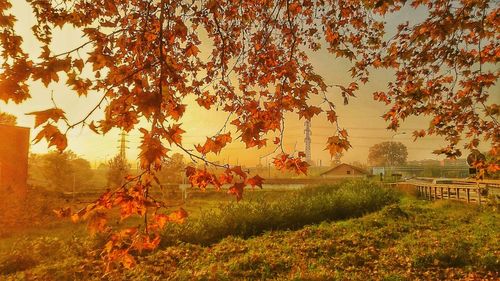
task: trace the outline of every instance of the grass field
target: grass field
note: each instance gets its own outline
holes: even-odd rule
[[[365,182],[352,182],[333,187],[308,188],[297,192],[271,191],[249,192],[243,204],[236,204],[223,194],[204,193],[194,198],[185,206],[191,214],[189,221],[181,226],[171,226],[165,230],[161,248],[153,253],[138,255],[138,266],[128,272],[121,269],[104,274],[96,247],[99,241],[87,238],[83,231],[85,225],[71,225],[56,223],[45,229],[22,233],[24,238],[8,236],[0,240],[0,280],[240,280],[496,280],[500,268],[499,213],[486,208],[451,202],[427,202],[404,196],[400,201],[393,191],[389,191]]]
[[[74,236],[79,237],[84,237],[88,235],[85,222],[76,224],[65,220],[57,219],[52,210],[67,206],[75,210],[83,207],[89,202],[99,197],[100,192],[95,191],[84,196],[77,196],[73,202],[72,198],[56,192],[48,192],[43,191],[32,191],[26,199],[21,201],[4,201],[0,207],[0,223],[3,227],[0,228],[0,254],[11,247],[15,243],[23,239],[32,239],[39,237],[48,236],[63,239]],[[181,206],[188,211],[190,219],[198,218],[202,213],[218,208],[220,204],[226,204],[234,201],[234,197],[230,196],[223,192],[209,192],[191,191],[189,199],[185,202],[179,200],[180,193],[173,194],[174,200],[169,198],[169,194],[158,194],[157,198],[164,196],[167,203],[174,206]],[[250,202],[262,200],[271,201],[288,192],[285,190],[251,190],[245,193],[245,200]],[[129,223],[133,224],[138,222],[142,219],[136,218],[132,218]],[[119,220],[118,214],[114,213],[114,222]],[[1,199],[6,196],[0,194]]]

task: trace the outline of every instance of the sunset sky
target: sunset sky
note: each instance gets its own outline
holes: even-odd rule
[[[373,72],[371,82],[361,87],[357,98],[351,100],[349,105],[344,106],[339,92],[334,88],[330,88],[330,95],[337,95],[336,102],[341,126],[348,130],[353,148],[343,156],[342,161],[347,162],[358,161],[363,163],[367,161],[368,150],[370,146],[383,141],[400,141],[408,147],[408,160],[431,159],[443,159],[431,153],[443,143],[439,137],[427,137],[414,143],[410,134],[413,130],[426,128],[429,120],[422,117],[409,119],[402,126],[398,133],[386,130],[387,123],[380,117],[387,108],[383,104],[373,101],[371,93],[377,90],[383,90],[392,73],[387,71]],[[24,114],[31,112],[52,108],[51,92],[58,107],[64,109],[70,122],[81,120],[100,98],[100,93],[89,93],[88,98],[79,98],[66,87],[64,83],[51,84],[47,90],[40,82],[35,82],[31,84],[33,98],[20,105],[0,103],[0,110],[15,115],[18,119],[18,125],[33,128],[35,117]],[[86,128],[75,128],[69,135],[69,149],[94,163],[98,163],[110,158],[118,153],[119,130],[112,130],[105,136],[98,135]],[[185,130],[184,145],[191,148],[193,144],[204,142],[205,136],[210,136],[218,131],[227,115],[207,111],[194,104],[194,108],[189,106],[182,121]],[[311,60],[318,73],[322,75],[328,84],[348,84],[350,77],[347,71],[350,67],[349,62],[337,59],[325,51],[311,54]],[[31,28],[35,23],[29,7],[24,1],[14,1],[13,13],[18,19],[17,30],[24,38],[24,47],[34,58],[40,53],[39,46],[31,32]],[[327,137],[332,135],[334,131],[323,114],[312,120],[312,159],[325,165],[330,165],[330,156],[324,149]],[[259,157],[268,154],[273,148],[244,150],[243,145],[235,142],[222,152],[219,160],[234,164],[238,163],[252,166],[259,163]],[[304,122],[291,115],[286,120],[285,145],[291,151],[304,149]],[[71,49],[81,44],[81,34],[77,31],[67,28],[55,34],[53,45],[55,52]],[[128,136],[128,159],[133,163],[137,157],[140,135],[139,131],[132,131]],[[43,141],[30,147],[32,153],[43,153],[47,151],[47,143]],[[420,16],[404,11],[397,16],[404,19],[411,19]],[[99,120],[103,115],[101,110],[93,115],[91,120]],[[498,85],[491,90],[498,93],[500,89]],[[37,130],[31,130],[32,137],[36,135]],[[389,22],[396,22],[400,19],[391,18]],[[189,105],[194,103],[187,101]],[[265,163],[266,159],[260,160]]]

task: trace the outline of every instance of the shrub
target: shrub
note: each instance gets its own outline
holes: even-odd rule
[[[351,181],[332,186],[309,187],[298,191],[287,193],[273,201],[268,201],[261,199],[245,202],[221,204],[218,209],[203,213],[198,219],[190,220],[181,225],[169,225],[163,233],[162,245],[166,246],[182,242],[205,245],[214,243],[227,236],[233,235],[245,238],[257,235],[270,230],[297,229],[306,225],[361,216],[367,213],[378,210],[387,205],[398,201],[398,196],[392,191],[384,188],[379,185],[369,181]]]

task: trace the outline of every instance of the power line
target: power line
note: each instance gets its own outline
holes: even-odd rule
[[[386,137],[366,136],[349,136],[346,138],[351,139],[370,139],[389,140],[395,140],[393,141],[402,140],[414,140],[411,138],[398,138]],[[417,138],[417,140],[443,140],[443,138],[435,137],[427,137],[427,136],[423,138]],[[321,134],[317,134],[317,136],[328,137],[332,136],[331,135]]]
[[[408,150],[421,150],[430,151],[434,150],[433,148],[419,147],[407,147]],[[369,148],[373,146],[368,145],[360,145],[352,144],[352,146],[354,149],[357,148]],[[313,142],[313,144],[321,145],[325,145],[325,143]]]
[[[363,127],[343,127],[344,129],[349,130],[371,130],[386,131],[390,131],[389,129],[385,128],[364,127]],[[330,129],[335,130],[336,128],[332,126],[314,126],[313,129]],[[402,131],[411,131],[424,129],[422,128],[400,128],[397,130]],[[300,126],[296,125],[298,126],[289,126],[289,128],[301,129],[300,128]]]

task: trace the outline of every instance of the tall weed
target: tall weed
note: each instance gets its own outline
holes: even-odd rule
[[[179,242],[207,245],[214,243],[227,236],[237,236],[245,238],[261,234],[266,231],[278,230],[297,229],[307,225],[328,221],[338,220],[361,216],[367,213],[378,210],[387,205],[398,201],[398,194],[392,190],[386,189],[375,183],[368,181],[350,181],[331,186],[327,185],[314,187],[309,187],[293,192],[289,192],[273,201],[267,201],[263,199],[245,202],[221,204],[218,208],[202,214],[198,219],[188,220],[185,224],[168,226],[164,232],[162,242],[163,246],[173,245]]]

